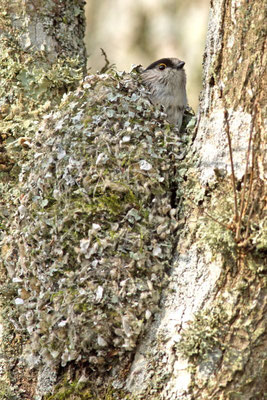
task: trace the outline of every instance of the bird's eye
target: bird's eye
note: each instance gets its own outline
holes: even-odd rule
[[[160,70],[164,70],[167,66],[166,64],[162,63],[160,63],[158,67]]]

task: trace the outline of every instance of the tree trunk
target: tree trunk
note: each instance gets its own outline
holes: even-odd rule
[[[17,51],[33,53],[36,51],[42,51],[48,61],[53,62],[60,56],[65,58],[72,57],[80,57],[81,61],[85,64],[85,49],[83,41],[85,28],[85,22],[83,10],[84,4],[83,0],[59,2],[58,1],[42,2],[23,1],[13,0],[12,2],[4,0],[0,4],[1,18],[1,37],[5,41],[9,33],[11,41],[17,41],[18,46]]]
[[[0,6],[1,86],[0,91],[1,105],[0,109],[1,125],[1,142],[8,140],[9,142],[28,135],[42,114],[54,108],[59,102],[66,91],[77,86],[77,82],[81,79],[86,65],[85,48],[83,42],[85,23],[83,11],[83,0],[62,2],[54,1],[47,2],[15,1],[2,0]],[[0,171],[9,171],[15,163],[13,159],[17,159],[20,155],[1,147],[0,166]],[[3,176],[4,179],[9,179],[9,176]]]
[[[103,74],[89,76],[57,106],[63,92],[76,85],[83,61],[82,31],[78,29],[79,12],[73,4],[64,5],[64,14],[73,28],[67,31],[64,18],[59,30],[47,30],[38,18],[40,36],[34,34],[32,19],[17,44],[6,42],[2,54],[25,56],[29,41],[38,50],[46,51],[52,67],[61,48],[70,57],[80,54],[82,61],[75,64],[72,59],[63,79],[62,68],[58,67],[49,82],[44,65],[30,73],[23,62],[24,74],[20,74],[12,57],[12,89],[17,109],[2,89],[1,96],[6,106],[2,108],[3,145],[8,144],[4,159],[1,208],[1,275],[2,317],[1,342],[3,354],[0,387],[3,398],[33,399],[90,398],[189,400],[198,399],[263,400],[266,379],[264,374],[265,342],[264,251],[266,247],[263,213],[263,82],[264,64],[263,5],[260,0],[253,1],[212,1],[204,62],[204,85],[194,140],[189,140],[186,134],[179,138],[176,131],[163,121],[164,115],[151,107],[138,80],[138,74],[119,74],[110,68]],[[23,28],[14,1],[11,6],[4,5],[12,17],[5,30]],[[10,68],[2,62],[1,72],[6,93]],[[62,15],[57,2],[47,21]],[[67,18],[72,9],[77,19]],[[35,96],[39,103],[35,107],[31,97]],[[67,33],[67,41],[62,40],[62,31]],[[23,10],[30,14],[31,6]],[[48,104],[47,91],[52,98]],[[33,92],[29,93],[29,81]]]
[[[12,298],[14,294],[9,274],[4,264],[6,248],[3,244],[2,239],[6,231],[6,221],[11,222],[13,214],[17,208],[19,183],[18,174],[26,161],[25,156],[31,145],[33,135],[44,114],[52,111],[60,101],[63,94],[72,88],[76,87],[85,70],[86,62],[85,49],[83,41],[85,29],[84,0],[57,2],[59,1],[0,0],[0,75],[1,79],[0,96],[0,238],[1,256],[0,260],[1,292],[1,327],[0,342],[1,348],[0,399],[32,399],[36,390],[36,378],[37,374],[23,364],[18,364],[23,347],[24,339],[23,333],[16,323],[16,314]]]
[[[266,300],[264,296],[264,282],[262,274],[265,268],[264,253],[266,242],[264,235],[264,188],[264,136],[264,78],[266,58],[265,47],[265,36],[263,31],[264,11],[263,2],[215,0],[211,2],[206,48],[204,56],[204,87],[201,97],[197,130],[193,148],[187,157],[189,167],[194,159],[196,168],[188,169],[184,191],[184,201],[187,206],[185,227],[180,235],[169,286],[162,299],[162,311],[140,345],[128,379],[128,388],[137,393],[145,388],[160,387],[157,391],[162,399],[263,399],[266,386],[266,374],[264,368],[266,341],[265,322]]]

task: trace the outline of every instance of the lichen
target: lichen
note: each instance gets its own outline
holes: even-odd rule
[[[224,350],[223,339],[227,332],[227,324],[228,320],[227,315],[222,306],[218,306],[211,309],[201,310],[194,315],[194,319],[190,322],[188,327],[181,332],[181,339],[177,345],[177,350],[181,353],[184,358],[189,359],[198,363],[207,359],[214,350]]]
[[[43,114],[53,109],[59,102],[64,92],[75,89],[83,75],[86,61],[83,46],[76,45],[79,39],[82,44],[84,26],[83,1],[67,2],[56,4],[48,1],[43,4],[36,2],[34,6],[30,3],[18,5],[2,0],[0,6],[0,26],[1,30],[0,61],[1,66],[0,73],[1,82],[0,95],[0,181],[15,181],[19,171],[16,164],[17,158],[24,159],[28,155],[24,150],[30,146],[30,141]],[[68,26],[74,28],[68,30],[61,20],[68,15],[67,22]],[[55,41],[61,48],[60,56],[56,56]],[[77,37],[73,40],[73,31],[76,27]],[[53,20],[53,34],[51,30],[51,16]],[[28,17],[24,19],[27,12]],[[35,36],[38,31],[38,38]]]
[[[222,179],[219,188],[220,189],[212,188],[212,197],[208,196],[204,191],[202,199],[197,199],[205,204],[201,204],[201,208],[207,210],[199,219],[197,229],[196,236],[199,241],[200,246],[204,244],[209,247],[215,258],[219,254],[229,261],[236,258],[237,252],[237,243],[235,242],[234,233],[230,226],[233,221],[234,205],[234,200],[231,188],[230,182],[226,180],[222,189]]]
[[[1,100],[0,107],[0,112],[2,116],[1,127],[1,136],[9,145],[11,142],[10,138],[16,139],[23,136],[27,132],[28,138],[35,131],[38,117],[54,107],[60,100],[67,87],[72,90],[75,87],[82,76],[81,62],[78,58],[74,59],[67,59],[59,58],[53,64],[47,61],[45,55],[41,52],[37,53],[34,58],[29,54],[19,56],[19,49],[14,42],[12,47],[10,44],[6,47],[2,43],[0,57],[1,67],[0,71],[1,83],[0,96]],[[10,81],[14,81],[14,86],[10,88]],[[38,100],[38,106],[35,105]]]

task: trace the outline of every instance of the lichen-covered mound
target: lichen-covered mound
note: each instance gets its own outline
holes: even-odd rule
[[[41,362],[65,365],[70,361],[88,360],[93,369],[102,369],[135,348],[137,340],[158,307],[161,291],[167,280],[167,271],[171,261],[177,227],[177,212],[174,208],[175,186],[178,180],[178,172],[184,147],[183,139],[163,121],[163,113],[152,108],[143,88],[138,82],[138,73],[120,74],[109,70],[107,74],[89,75],[76,91],[65,96],[58,110],[50,115],[46,115],[35,136],[20,175],[20,203],[17,208],[17,214],[10,218],[9,234],[5,237],[5,264],[16,290],[14,301],[18,309],[16,328],[28,333],[28,345],[23,354],[32,367]]]

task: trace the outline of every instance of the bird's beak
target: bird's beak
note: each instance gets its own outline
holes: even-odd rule
[[[178,69],[182,69],[185,64],[185,62],[184,61],[180,61],[176,68]]]

